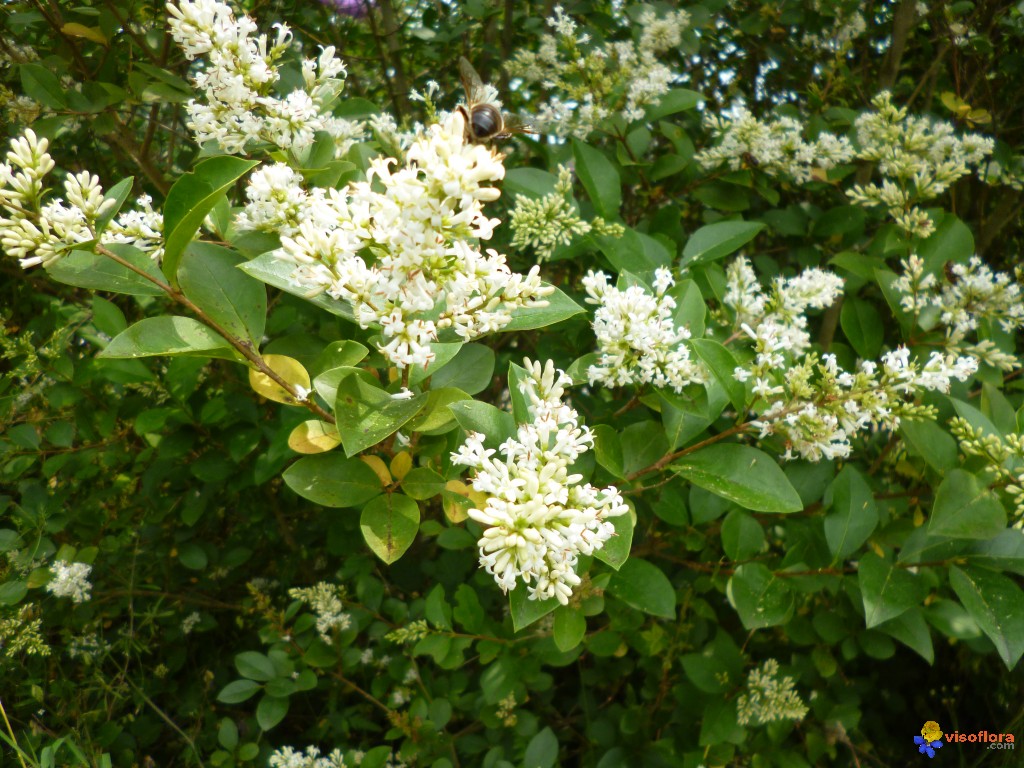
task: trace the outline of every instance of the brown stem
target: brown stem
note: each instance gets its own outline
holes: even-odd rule
[[[689,454],[734,435],[741,433],[751,426],[746,422],[729,428],[720,433],[691,446],[672,453],[667,454],[650,466],[636,471],[627,476],[625,480],[630,481],[649,473],[660,470],[678,458]]]
[[[916,0],[901,0],[895,11],[893,19],[892,40],[884,63],[879,76],[879,81],[881,88],[887,90],[892,88],[896,81],[909,34],[913,26],[916,14]]]

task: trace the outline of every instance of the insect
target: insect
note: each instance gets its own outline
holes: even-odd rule
[[[495,139],[507,138],[516,133],[537,133],[530,121],[520,116],[501,111],[492,101],[496,99],[496,92],[494,88],[484,84],[472,65],[464,57],[460,57],[459,64],[460,75],[465,92],[465,104],[461,104],[456,108],[466,117],[466,139],[480,142]]]

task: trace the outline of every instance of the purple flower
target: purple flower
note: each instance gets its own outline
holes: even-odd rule
[[[372,4],[372,0],[321,0],[321,3],[332,8],[338,12],[356,18],[361,18],[367,15]]]
[[[929,758],[933,758],[935,755],[935,749],[943,747],[943,743],[939,740],[929,742],[922,736],[914,736],[914,743],[918,745],[919,749],[919,753],[926,754]]]

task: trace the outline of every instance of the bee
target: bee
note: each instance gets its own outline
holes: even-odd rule
[[[465,92],[465,103],[458,105],[457,109],[463,114],[466,124],[466,139],[479,142],[507,138],[516,133],[537,133],[536,129],[529,120],[520,116],[501,111],[496,105],[490,102],[496,99],[496,92],[494,88],[484,84],[472,65],[464,57],[460,57],[459,64],[460,75]]]

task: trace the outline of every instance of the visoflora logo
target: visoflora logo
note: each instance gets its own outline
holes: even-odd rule
[[[919,754],[925,754],[930,758],[934,758],[936,749],[943,747],[943,743],[941,740],[943,733],[940,727],[936,721],[927,721],[921,729],[921,735],[914,737],[914,742],[918,747]]]
[[[947,740],[952,743],[976,743],[989,744],[991,748],[1005,748],[1012,749],[1015,742],[1014,734],[990,732],[984,730],[973,733],[964,733],[954,732],[947,734]],[[1010,745],[1005,747],[993,746],[997,744]]]

